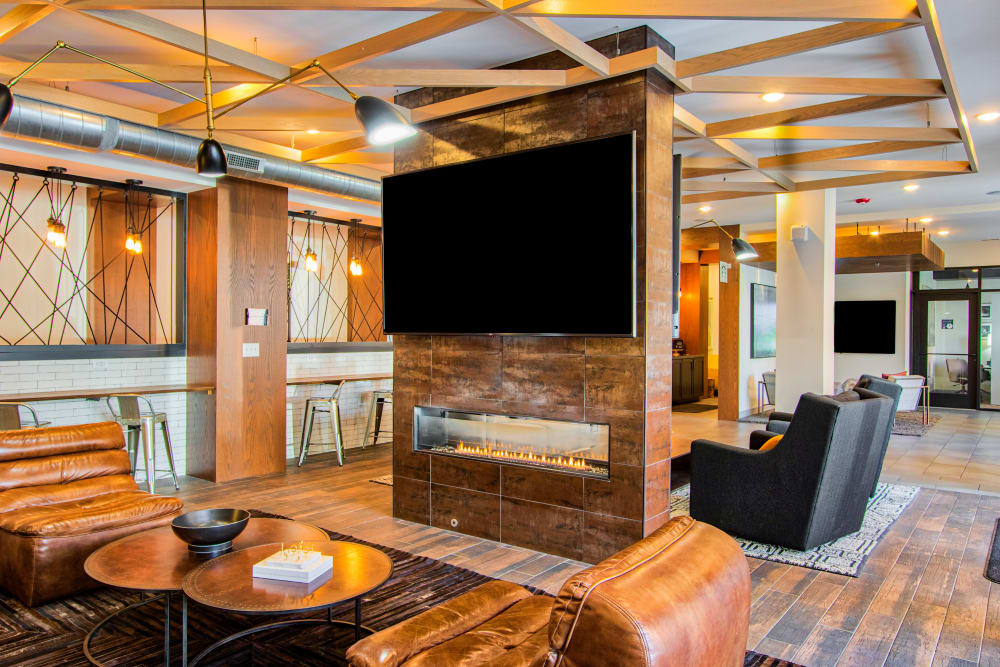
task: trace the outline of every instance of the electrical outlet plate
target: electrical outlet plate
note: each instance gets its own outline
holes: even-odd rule
[[[244,358],[251,357],[259,357],[259,343],[243,343],[242,348],[242,355]]]

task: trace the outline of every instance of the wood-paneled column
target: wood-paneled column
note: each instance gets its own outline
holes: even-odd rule
[[[187,473],[216,483],[283,471],[285,466],[287,269],[287,188],[227,177],[219,180],[217,187],[193,193],[188,198],[187,323],[188,382],[196,384],[215,385],[215,394],[192,393],[188,395],[187,451]],[[269,316],[267,326],[246,326],[246,308],[267,308]],[[257,344],[257,356],[244,356],[244,343]]]
[[[740,383],[739,348],[740,266],[733,253],[730,238],[719,229],[719,261],[729,263],[728,281],[719,283],[719,319],[718,420],[739,420],[739,387]],[[740,236],[740,225],[732,225],[724,229],[734,237]]]

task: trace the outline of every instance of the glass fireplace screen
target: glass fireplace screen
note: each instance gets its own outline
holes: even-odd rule
[[[414,410],[413,433],[414,450],[423,452],[487,460],[605,478],[609,476],[609,441],[610,429],[608,425],[554,420],[530,417],[509,416],[432,407],[416,406]]]

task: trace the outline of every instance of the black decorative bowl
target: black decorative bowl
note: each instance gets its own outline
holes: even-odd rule
[[[204,509],[183,514],[172,521],[171,526],[177,537],[188,544],[189,551],[199,555],[213,557],[231,550],[233,541],[245,528],[251,515],[247,510],[233,509]]]

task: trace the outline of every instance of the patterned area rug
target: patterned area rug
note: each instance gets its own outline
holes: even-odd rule
[[[101,589],[29,609],[0,591],[0,666],[64,667],[88,665],[81,648],[83,637],[103,617],[139,600],[139,594],[113,589]],[[391,579],[363,599],[363,623],[379,631],[474,588],[492,578],[444,562],[371,543],[328,530],[331,539],[367,544],[383,551],[393,560],[394,570]],[[254,640],[236,641],[210,655],[203,665],[308,666],[343,662],[342,653],[353,641],[353,629],[320,625],[297,629],[279,629],[254,635]],[[107,665],[163,665],[163,601],[157,601],[128,612],[110,622],[90,644],[96,659]],[[192,603],[189,607],[189,655],[191,659],[218,638],[280,617],[262,616],[251,617],[217,612]],[[180,605],[178,596],[172,608],[173,632],[172,663],[180,664]],[[747,651],[745,667],[787,667],[793,664]],[[334,618],[353,621],[353,603],[333,607]],[[252,516],[279,518],[288,517],[252,510]],[[301,617],[322,617],[326,612],[297,615]]]
[[[897,412],[894,426],[892,432],[893,435],[919,436],[925,435],[943,417],[931,413],[928,425],[923,423],[922,414],[920,411],[912,412],[906,412]]]
[[[918,491],[918,487],[879,483],[875,494],[869,501],[864,520],[860,531],[804,552],[752,541],[734,536],[746,555],[751,557],[855,577],[880,538],[908,506]],[[690,484],[671,490],[671,516],[689,515]]]
[[[392,487],[393,485],[393,474],[389,474],[368,480],[372,483]]]

